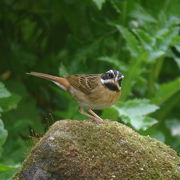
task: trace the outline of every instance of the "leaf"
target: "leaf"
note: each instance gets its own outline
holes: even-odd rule
[[[156,46],[157,41],[156,43],[156,38],[149,33],[149,35],[145,30],[137,29],[133,29],[133,31],[136,35],[140,41],[142,45],[142,47],[146,52],[147,53],[147,57],[146,59],[150,62],[155,62],[153,61],[159,58],[164,55],[165,55],[165,51],[160,49],[156,47],[157,45]]]
[[[123,71],[121,72],[126,72],[127,71],[127,67],[123,62],[122,60],[111,57],[105,56],[100,57],[98,59],[99,61],[107,63],[112,66],[112,67],[117,69],[118,70]]]
[[[175,38],[179,40],[178,41],[176,45],[175,46],[176,50],[180,53],[180,36],[179,36]]]
[[[163,104],[156,114],[156,118],[157,117],[159,121],[163,121],[168,117],[170,116],[168,115],[172,113],[170,112],[174,112],[174,116],[172,117],[177,117],[178,112],[176,108],[178,108],[179,105],[180,93],[177,93],[175,94],[169,99],[164,103]]]
[[[9,96],[11,95],[9,91],[7,90],[2,82],[0,82],[0,98],[10,97]]]
[[[172,96],[179,91],[180,91],[180,78],[178,78],[170,82],[160,86],[160,87],[158,91],[157,90],[155,96],[153,97],[151,101],[153,104],[160,105],[166,101]]]
[[[127,44],[127,48],[130,52],[133,57],[138,57],[141,51],[141,49],[139,45],[139,42],[138,41],[132,33],[126,28],[120,25],[115,25],[115,26],[119,31],[122,35],[124,39],[125,39]]]
[[[170,134],[171,137],[169,137],[166,139],[166,143],[167,143],[172,147],[175,149],[177,149],[177,150],[180,154],[180,120],[177,118],[172,118],[174,119],[169,119],[165,120],[165,125],[168,130],[169,130]],[[167,136],[167,131],[166,133],[166,138]]]
[[[16,94],[17,93],[11,93],[11,96],[9,97],[5,97],[7,98],[0,99],[0,105],[3,109],[4,111],[8,111],[14,109],[16,109],[18,104],[22,98],[21,96]]]
[[[135,38],[134,34],[132,33],[122,26],[118,25],[115,25],[117,28],[119,30],[126,41],[127,43],[127,48],[130,52],[133,58],[131,60],[128,69],[127,73],[125,73],[126,78],[125,78],[123,82],[123,86],[122,86],[125,90],[122,95],[121,100],[123,100],[123,101],[130,95],[133,85],[137,79],[137,76],[141,74],[143,70],[142,64],[147,58],[146,52],[143,47],[144,46],[140,47],[139,41]]]
[[[136,82],[137,81],[137,77],[140,76],[140,75],[143,71],[142,62],[144,58],[142,53],[141,57],[137,58],[131,60],[129,66],[128,65],[128,70],[125,74],[125,77],[122,83],[122,90],[123,92],[121,98],[122,101],[126,100],[127,98],[131,93],[133,86]]]
[[[149,104],[149,100],[147,99],[133,99],[135,100],[130,100],[125,103],[123,103],[123,108],[121,108],[121,112],[126,115],[126,113],[130,115],[132,114],[133,116],[144,115],[151,113],[158,109],[159,108],[155,105],[151,104]]]
[[[157,123],[158,121],[156,119],[146,116],[148,117],[141,117],[141,118],[137,116],[137,118],[136,118],[132,121],[133,127],[136,127],[134,128],[138,130],[142,129],[144,131],[148,129],[150,127]],[[142,128],[139,128],[140,127]]]
[[[103,9],[102,8],[103,3],[104,4],[106,0],[92,0],[96,5],[99,10]]]
[[[179,32],[179,28],[177,27],[173,27],[169,28],[165,27],[164,29],[160,29],[156,34],[155,37],[156,35],[158,47],[159,48],[163,51],[167,51],[168,50],[170,45],[175,45],[176,43],[176,41],[175,41],[177,38]]]
[[[143,10],[143,7],[138,4],[135,5],[137,6],[133,9],[136,9],[132,12],[131,13],[130,15],[132,18],[136,18],[142,25],[146,23],[144,22],[155,23],[158,21],[148,13],[147,12],[144,8]]]
[[[102,57],[99,57],[98,60],[101,61],[106,62],[114,66],[119,68],[121,65],[121,63],[117,60],[119,59],[116,59],[106,56]]]
[[[0,155],[1,157],[2,145],[5,143],[8,133],[6,129],[5,130],[3,122],[0,118]]]
[[[0,164],[0,172],[4,172],[16,169],[20,168],[22,166],[20,164],[12,165],[8,165]]]
[[[155,128],[155,129],[150,130],[148,133],[149,136],[158,140],[162,142],[165,142],[165,137],[164,133],[159,130]]]
[[[153,47],[155,44],[155,39],[151,34],[144,30],[135,28],[133,30],[132,28],[133,34],[134,32],[140,41],[142,45],[147,50],[152,51]]]
[[[156,60],[164,55],[165,55],[165,51],[159,50],[152,50],[149,54],[148,60],[152,62],[154,62],[154,60]]]
[[[68,73],[67,69],[62,62],[59,67],[59,75],[62,77],[64,77],[68,75]]]
[[[135,129],[139,131],[141,130],[145,131],[146,130],[150,127],[157,123],[158,121],[156,119],[149,117],[139,116],[135,116],[132,118],[131,118],[128,116],[123,115],[122,117],[121,117],[124,123],[129,124]]]
[[[6,139],[8,134],[7,130],[5,130],[4,125],[2,120],[0,118],[0,145],[1,147],[4,143]]]
[[[151,113],[156,111],[158,108],[158,106],[148,103],[151,102],[147,99],[133,99],[135,100],[130,100],[126,102],[122,103],[118,103],[118,105],[114,106],[113,107],[118,111],[119,115],[125,123],[129,123],[137,130],[145,130],[158,122],[155,119],[145,116]]]
[[[166,126],[170,131],[173,137],[174,136],[180,136],[180,124],[178,119],[171,119],[166,121]]]
[[[179,69],[180,69],[180,58],[178,57],[174,57],[175,62],[176,62]]]

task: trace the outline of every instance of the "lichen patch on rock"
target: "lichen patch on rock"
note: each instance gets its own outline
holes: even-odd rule
[[[105,180],[117,180],[159,180],[176,180],[180,179],[180,159],[176,154],[176,152],[164,144],[154,139],[140,135],[128,127],[119,123],[108,121],[108,123],[102,124],[97,124],[92,122],[69,120],[62,120],[56,122],[41,139],[32,150],[25,161],[21,170],[14,176],[14,180],[45,179],[59,180],[60,179],[85,180],[83,179],[92,180],[100,179]]]

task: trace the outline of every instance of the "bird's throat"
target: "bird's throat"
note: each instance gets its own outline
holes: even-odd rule
[[[117,85],[113,83],[104,83],[104,86],[110,90],[113,91],[120,91],[120,87]]]

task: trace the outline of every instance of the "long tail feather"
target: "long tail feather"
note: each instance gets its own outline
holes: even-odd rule
[[[31,72],[26,74],[34,76],[49,80],[53,82],[60,87],[65,90],[67,90],[67,89],[70,85],[67,79],[51,75],[37,72]]]

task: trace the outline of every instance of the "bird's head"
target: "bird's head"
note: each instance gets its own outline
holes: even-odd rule
[[[118,71],[116,70],[111,70],[107,71],[108,72],[102,74],[101,77],[101,83],[109,89],[115,91],[119,91],[121,90],[121,86],[122,80],[124,77],[124,75]]]

